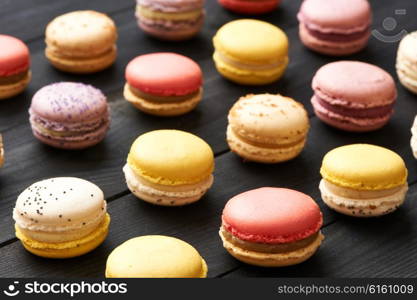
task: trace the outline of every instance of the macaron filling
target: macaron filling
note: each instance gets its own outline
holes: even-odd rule
[[[130,90],[135,96],[147,101],[158,103],[162,103],[167,102],[167,103],[178,102],[182,102],[187,101],[196,97],[200,94],[201,96],[202,92],[202,88],[200,87],[199,89],[188,94],[182,95],[164,95],[162,96],[158,94],[154,94],[146,92],[134,87],[129,84],[129,88]]]
[[[256,62],[251,63],[239,61],[231,57],[219,50],[215,50],[217,51],[214,54],[215,58],[216,58],[229,65],[237,69],[242,69],[246,71],[273,71],[277,69],[287,65],[288,63],[288,57],[286,57],[280,60],[274,62],[268,63],[254,63]]]
[[[321,106],[326,110],[335,114],[339,114],[339,115],[347,117],[360,118],[385,118],[391,116],[394,112],[393,107],[394,109],[394,101],[390,104],[377,107],[368,107],[370,108],[362,107],[353,107],[355,106],[346,102],[342,105],[332,104],[331,102],[327,101],[316,94],[313,98],[312,101],[314,107]]]
[[[21,81],[26,79],[29,75],[29,69],[28,69],[18,73],[4,76],[0,76],[0,85],[4,85],[13,84]]]
[[[308,24],[304,23],[303,24],[310,35],[320,40],[322,40],[332,42],[338,42],[345,43],[352,42],[366,38],[368,38],[370,34],[370,27],[367,28],[361,31],[347,33],[329,32],[324,32],[313,28],[316,28],[314,27],[310,27]]]
[[[134,194],[140,197],[150,199],[155,199],[156,204],[160,204],[168,202],[172,205],[178,204],[177,201],[191,201],[196,198],[198,199],[213,185],[213,175],[210,175],[207,179],[195,184],[188,184],[173,186],[154,183],[143,178],[136,174],[128,164],[126,164],[123,169],[128,186]]]
[[[318,239],[321,234],[319,231],[303,239],[287,243],[280,243],[276,244],[266,243],[259,243],[240,239],[227,230],[223,224],[220,230],[220,235],[227,241],[233,245],[240,248],[245,250],[263,253],[271,253],[275,254],[278,253],[285,253],[299,250],[307,247],[314,243]]]

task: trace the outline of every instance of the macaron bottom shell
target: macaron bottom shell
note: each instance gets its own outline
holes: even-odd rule
[[[62,71],[71,73],[80,74],[85,74],[94,73],[105,69],[112,65],[116,59],[117,55],[117,49],[114,45],[110,50],[98,56],[82,58],[78,57],[71,57],[60,55],[59,52],[50,50],[49,48],[46,48],[45,53],[46,56],[52,65],[56,68]]]
[[[408,184],[393,189],[374,191],[358,191],[353,189],[336,186],[323,179],[320,183],[319,187],[322,199],[328,207],[340,213],[351,216],[360,217],[375,217],[384,215],[394,211],[404,203],[408,188]]]
[[[298,156],[302,151],[306,143],[306,139],[301,140],[298,144],[288,146],[272,147],[263,147],[258,145],[254,145],[249,143],[245,141],[237,135],[234,132],[230,125],[229,125],[227,129],[227,141],[230,148],[232,152],[234,152],[241,157],[250,161],[262,163],[275,163],[284,162],[292,159]]]
[[[93,250],[103,243],[107,236],[110,223],[110,216],[106,213],[104,220],[95,231],[80,239],[72,241],[60,243],[50,243],[38,242],[27,237],[20,231],[18,226],[15,225],[16,234],[17,238],[21,240],[22,244],[26,250],[33,254],[41,257],[57,259],[61,259],[77,257],[85,254]]]
[[[98,129],[95,133],[89,133],[93,135],[88,138],[89,139],[84,139],[82,135],[77,137],[78,138],[72,140],[68,138],[58,135],[54,136],[54,134],[50,132],[46,135],[37,130],[34,126],[32,129],[32,131],[36,139],[45,144],[51,146],[55,148],[67,150],[79,150],[91,147],[96,145],[101,142],[104,138],[108,130],[109,124],[107,124]]]
[[[164,23],[169,24],[171,23],[168,21],[159,20],[159,24],[154,24],[150,22],[147,22],[143,20],[138,20],[138,25],[144,32],[153,37],[161,40],[174,42],[177,41],[184,41],[190,39],[199,33],[204,23],[204,18],[201,18],[199,21],[192,25],[174,30],[169,30],[169,28],[163,28],[169,25],[164,25]],[[157,25],[162,24],[162,27]]]
[[[230,64],[223,60],[217,51],[216,51],[213,56],[216,68],[221,75],[227,79],[239,84],[246,85],[266,85],[274,82],[280,79],[283,75],[287,67],[288,63],[288,58],[285,59],[282,64],[276,67],[269,69],[267,68],[263,70],[252,70],[244,68],[239,68],[235,65]]]
[[[281,267],[293,265],[301,263],[313,256],[323,241],[324,237],[320,231],[318,233],[315,239],[307,245],[301,248],[292,251],[280,253],[266,253],[245,249],[241,245],[237,245],[231,240],[227,239],[223,231],[225,229],[221,228],[219,234],[223,242],[224,248],[234,257],[240,261],[252,265],[264,267]],[[253,244],[260,244],[258,243],[250,243]]]
[[[31,71],[27,71],[27,75],[22,79],[17,82],[10,83],[6,84],[0,84],[0,100],[7,99],[15,96],[23,92],[30,82],[32,76]]]
[[[126,83],[124,89],[124,95],[125,99],[138,109],[146,113],[157,116],[176,116],[184,114],[189,112],[195,108],[202,99],[203,91],[201,87],[197,93],[193,93],[188,99],[182,101],[168,102],[162,102],[150,101],[144,98],[145,97],[140,97],[132,91],[132,89],[128,83]]]
[[[385,126],[389,121],[392,113],[376,118],[357,118],[353,117],[345,116],[332,112],[324,107],[313,98],[311,101],[316,115],[319,119],[328,125],[336,128],[342,130],[352,132],[368,132],[377,130]]]

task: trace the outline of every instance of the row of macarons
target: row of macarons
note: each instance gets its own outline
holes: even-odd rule
[[[225,249],[234,257],[243,262],[258,266],[278,267],[298,264],[310,258],[318,249],[324,238],[320,230],[323,223],[322,213],[318,205],[310,196],[292,189],[273,187],[263,187],[236,195],[227,202],[221,216],[219,234]],[[57,177],[36,182],[23,191],[18,197],[13,212],[16,235],[28,252],[48,258],[71,258],[90,252],[104,241],[109,231],[110,217],[102,190],[91,182],[75,177]],[[141,135],[132,146],[124,170],[128,187],[136,197],[152,204],[171,206],[185,205],[199,200],[213,184],[214,156],[208,144],[198,137],[186,132],[174,130],[158,130]],[[391,150],[378,146],[366,144],[352,144],[333,149],[324,156],[320,172],[322,177],[319,187],[323,202],[337,212],[356,217],[371,217],[384,215],[393,212],[404,202],[408,188],[406,167],[401,157]],[[106,277],[206,277],[208,266],[194,247],[176,238],[150,235],[130,239],[113,250],[107,260]]]
[[[316,73],[312,81],[313,94],[311,101],[314,110],[319,119],[329,125],[342,130],[357,132],[364,132],[380,129],[389,121],[394,112],[394,105],[397,99],[397,88],[391,75],[377,66],[357,61],[337,61],[322,66]],[[303,105],[289,97],[271,94],[249,94],[237,100],[229,111],[228,118],[227,139],[230,149],[248,160],[266,163],[277,163],[292,159],[300,153],[305,145],[310,127],[308,115]],[[29,110],[29,119],[34,136],[43,143],[62,149],[81,149],[93,146],[103,140],[110,126],[110,111],[106,96],[98,89],[90,85],[72,82],[60,82],[45,86],[34,94]],[[202,99],[203,90],[202,86],[203,78],[202,72],[198,65],[189,58],[175,53],[155,53],[138,56],[127,65],[124,98],[145,113],[161,116],[169,116],[183,114],[193,109]],[[413,151],[417,144],[412,142]]]
[[[274,25],[252,19],[241,19],[222,26],[213,39],[216,50],[213,57],[219,72],[227,78],[242,84],[257,85],[271,83],[282,76],[288,64],[288,40],[284,32]],[[74,11],[57,17],[47,25],[45,35],[46,46],[45,53],[52,64],[60,70],[75,73],[90,73],[102,70],[114,63],[117,55],[117,30],[113,20],[104,14],[94,11]],[[338,1],[320,0],[304,0],[297,16],[300,22],[299,33],[301,41],[312,50],[326,55],[341,56],[353,54],[363,49],[366,45],[370,36],[372,16],[371,8],[367,0],[342,0]],[[160,0],[155,1],[138,0],[137,13],[139,24],[145,31],[159,38],[174,39],[195,34],[198,30],[192,30],[188,27],[200,24],[204,16],[203,0],[174,1]],[[10,97],[20,92],[30,80],[28,51],[25,45],[4,38],[0,42],[2,51],[0,69],[1,82],[0,89],[0,98]],[[403,42],[398,55],[398,71],[401,81],[411,90],[416,91],[416,34],[411,34]],[[235,5],[253,9],[263,7],[273,8],[279,2],[275,0],[226,0],[221,2],[230,9]],[[155,34],[155,30],[163,33]],[[169,34],[176,37],[168,38]]]

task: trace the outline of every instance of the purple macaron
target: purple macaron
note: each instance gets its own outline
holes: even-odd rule
[[[64,149],[81,149],[93,146],[101,141],[105,136],[110,124],[110,119],[109,110],[106,97],[100,90],[90,85],[80,83],[66,82],[60,82],[45,86],[38,91],[33,97],[29,111],[32,130],[35,137],[42,142],[54,147]]]

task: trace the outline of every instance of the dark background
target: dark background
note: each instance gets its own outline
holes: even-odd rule
[[[133,0],[59,0],[1,0],[0,5],[0,32],[18,37],[27,43],[31,51],[33,79],[27,90],[16,98],[0,101],[0,131],[3,135],[6,151],[6,164],[0,171],[0,277],[103,277],[106,258],[115,247],[126,240],[139,235],[156,234],[172,235],[187,241],[197,248],[208,263],[210,277],[266,276],[287,277],[417,277],[417,164],[409,147],[410,129],[417,110],[417,96],[411,94],[398,84],[399,95],[395,115],[387,126],[377,132],[362,134],[345,133],[324,125],[313,115],[310,100],[312,93],[310,84],[315,71],[322,65],[335,59],[316,54],[303,47],[298,38],[298,23],[296,16],[301,0],[284,0],[278,10],[259,18],[280,26],[290,38],[290,65],[285,75],[279,82],[263,87],[249,87],[239,86],[225,80],[216,72],[211,56],[213,51],[211,39],[219,27],[228,21],[242,17],[221,9],[215,0],[207,0],[207,18],[203,31],[191,41],[177,43],[163,42],[147,37],[137,28]],[[316,199],[323,211],[325,240],[317,254],[301,265],[283,268],[266,269],[245,265],[235,260],[223,249],[217,233],[222,209],[227,200],[238,193],[262,186],[279,186],[300,190]],[[90,253],[78,258],[63,260],[53,260],[36,257],[25,251],[14,235],[12,211],[17,196],[28,186],[36,181],[55,176],[76,176],[92,181],[104,190],[112,220],[109,236],[102,246]],[[137,136],[147,131],[162,128],[174,128],[189,131],[205,139],[216,153],[215,185],[202,200],[190,206],[177,208],[153,206],[137,199],[127,189],[122,171],[130,145]],[[372,219],[349,218],[331,211],[321,202],[318,188],[321,159],[326,152],[337,146],[359,142],[372,143],[390,148],[403,156],[408,168],[410,189],[405,205],[391,215]],[[298,158],[284,164],[268,165],[246,163],[229,151],[225,138],[228,110],[239,97],[249,93],[281,93],[303,103],[309,112],[311,127],[307,147]],[[94,85],[106,92],[112,111],[112,127],[106,139],[95,147],[81,151],[62,151],[43,145],[33,138],[28,121],[28,108],[33,94],[43,86],[58,81],[78,81]],[[198,62],[204,71],[205,81],[204,99],[194,111],[184,116],[173,118],[157,118],[141,113],[123,99],[124,69],[127,63],[137,55],[157,51],[173,51],[189,56]],[[118,25],[118,59],[112,67],[100,73],[84,76],[66,74],[53,69],[44,57],[44,30],[49,21],[60,14],[79,9],[92,9],[108,13]],[[404,29],[410,32],[417,29],[417,20],[414,15],[417,5],[416,0],[372,0],[371,4],[374,12],[373,28],[389,37]],[[378,65],[391,73],[398,82],[395,72],[395,59],[398,43],[385,43],[371,36],[368,48],[360,53],[347,59],[366,61]],[[394,16],[398,24],[393,31],[383,29],[383,19]],[[395,15],[395,9],[407,9],[407,15]]]

